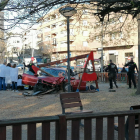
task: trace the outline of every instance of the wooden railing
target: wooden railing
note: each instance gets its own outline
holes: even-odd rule
[[[101,73],[97,73],[98,81],[103,82],[108,82],[109,81],[108,72],[102,72],[104,73],[99,72]],[[120,73],[116,75],[116,80],[120,82],[127,82],[128,80],[128,78],[127,73],[121,73],[120,75]]]
[[[98,78],[98,82],[108,82],[109,81],[108,72],[102,72],[104,73],[98,72],[96,73]],[[117,81],[127,83],[128,85],[128,78],[127,73],[119,73],[118,75],[117,73],[116,79]],[[138,82],[138,78],[135,74],[135,78],[136,84]],[[79,74],[79,80],[81,78],[82,74]]]
[[[94,113],[85,113],[81,114],[65,115],[51,116],[45,117],[27,118],[23,119],[7,120],[1,120],[0,123],[0,140],[9,140],[7,139],[6,138],[6,131],[7,133],[6,127],[8,126],[12,126],[12,134],[10,139],[15,140],[21,140],[22,131],[22,125],[27,124],[27,140],[36,140],[37,127],[36,126],[37,123],[41,123],[42,131],[40,135],[39,140],[48,140],[52,139],[53,136],[55,140],[67,140],[68,134],[69,133],[71,133],[70,136],[69,140],[80,140],[80,125],[79,125],[82,118],[82,123],[84,124],[84,128],[82,131],[83,135],[84,134],[82,139],[87,140],[93,140],[91,139],[98,140],[103,140],[104,135],[103,134],[105,130],[107,136],[107,140],[114,140],[114,123],[118,123],[118,140],[125,140],[125,120],[127,115],[129,119],[129,124],[128,128],[129,132],[128,134],[129,136],[129,140],[135,140],[135,115],[138,115],[139,125],[140,123],[140,110],[132,110],[130,111],[122,111],[114,112]],[[52,134],[50,134],[50,130],[53,128],[49,126],[51,122],[55,122],[55,127]],[[70,120],[72,124],[69,124],[70,127],[66,126]],[[138,131],[140,137],[140,127]],[[102,125],[106,123],[108,125]],[[93,126],[96,126],[94,130]]]
[[[7,139],[6,138],[6,126],[12,126],[12,135],[10,139],[15,140],[21,140],[22,138],[22,125],[26,124],[27,126],[27,140],[36,140],[36,125],[37,123],[41,123],[42,125],[42,133],[40,139],[45,140],[50,140],[50,122],[55,122],[56,126],[56,128],[58,127],[58,123],[59,117],[57,116],[46,116],[48,117],[43,117],[27,118],[22,119],[6,120],[1,120],[0,123],[0,140],[9,140]],[[59,131],[56,131],[55,135],[55,139],[57,140],[58,138],[58,134],[57,132]]]

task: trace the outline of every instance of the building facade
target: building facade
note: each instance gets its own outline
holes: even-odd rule
[[[38,31],[35,27],[34,29],[26,30],[28,31],[23,32],[22,38],[23,46],[22,44],[23,52],[22,57],[25,58],[29,58],[34,57],[38,59],[39,61],[42,57],[42,54],[39,47],[38,46],[38,41],[37,37]]]
[[[138,36],[137,31],[137,23],[136,20],[133,25],[131,21],[132,19],[130,15],[127,20],[121,15],[117,15],[118,19],[116,16],[111,15],[109,22],[106,18],[102,24],[99,20],[93,13],[89,5],[79,5],[77,8],[77,14],[70,18],[70,55],[71,57],[88,53],[91,51],[94,51],[94,58],[99,59],[101,56],[101,51],[99,51],[99,48],[103,48],[103,54],[104,64],[108,64],[108,60],[112,59],[114,63],[121,67],[126,63],[129,57],[133,57],[135,62],[138,63],[138,47],[137,40]],[[39,21],[41,24],[38,28],[39,33],[38,36],[38,41],[39,39],[38,45],[41,49],[44,54],[50,54],[51,58],[51,61],[67,58],[67,19],[60,14],[58,9],[54,11],[39,19]],[[84,61],[83,59],[79,61]],[[121,27],[123,24],[123,28]],[[103,43],[102,41],[103,38]]]
[[[6,46],[7,49],[6,54],[7,62],[13,63],[12,62],[18,63],[18,61],[22,61],[21,60],[20,56],[22,52],[22,40],[20,35],[14,35],[10,37],[9,37],[7,41],[7,48]]]

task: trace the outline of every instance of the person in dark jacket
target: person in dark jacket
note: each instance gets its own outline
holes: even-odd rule
[[[25,63],[23,63],[24,65],[24,67],[28,67],[29,69],[29,71],[33,72],[35,74],[34,70],[32,68],[33,64],[34,66],[33,61],[32,62],[31,60],[29,65],[25,65]]]
[[[127,72],[127,71],[124,66],[121,71],[121,74],[123,72]]]
[[[124,66],[121,71],[121,80],[123,81],[124,80],[125,82],[125,74],[123,73],[127,73],[127,71]]]
[[[129,81],[129,90],[131,87],[131,80],[132,80],[134,87],[135,88],[136,88],[136,84],[134,76],[135,72],[135,67],[137,71],[138,74],[138,69],[136,64],[137,63],[133,62],[133,58],[131,58],[130,62],[129,62],[123,66],[127,67],[128,65],[128,73],[127,73]]]
[[[111,59],[110,62],[110,63],[105,69],[106,72],[109,71],[108,76],[109,76],[110,88],[108,89],[113,89],[113,83],[111,82],[115,82],[114,83],[117,89],[118,87],[116,83],[116,73],[118,73],[118,71],[117,67],[112,61]]]

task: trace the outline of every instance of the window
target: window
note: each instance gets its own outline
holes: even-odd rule
[[[119,19],[120,22],[124,22],[123,21],[122,15]]]
[[[45,40],[48,41],[50,40],[50,36],[46,36]]]
[[[60,48],[61,47],[67,47],[67,42],[61,42]]]
[[[83,10],[83,14],[85,15],[88,14],[88,10]]]
[[[125,57],[133,57],[133,52],[127,52],[129,53],[125,53]]]
[[[96,36],[96,40],[99,40],[99,38],[100,37]]]
[[[121,31],[119,34],[119,38],[123,38],[123,35]]]
[[[48,74],[46,74],[49,73],[50,74],[51,73],[50,69],[48,69],[44,67],[40,68],[45,71],[48,72],[46,73],[40,72],[42,73],[40,74],[43,75],[48,76]]]
[[[56,27],[55,23],[54,25],[51,26],[52,29],[55,29]]]
[[[87,21],[85,20],[83,20],[83,26],[87,26]]]
[[[74,35],[74,29],[70,29],[70,35]]]
[[[17,43],[20,43],[18,40]]]
[[[61,33],[61,37],[63,37],[67,36],[67,31],[62,31]]]
[[[88,31],[83,31],[83,36],[88,36]]]
[[[59,73],[60,74],[63,76],[65,76],[65,72],[66,74],[65,70],[59,70],[51,69],[51,75],[56,76],[54,77],[59,77]]]
[[[66,25],[65,22],[60,22],[59,25],[60,26],[62,27]]]
[[[115,39],[115,34],[112,34],[112,39]]]
[[[87,47],[88,46],[88,42],[84,41],[83,44],[84,47]]]
[[[53,41],[52,44],[55,45],[57,44],[56,39],[57,38],[53,38],[52,41]]]

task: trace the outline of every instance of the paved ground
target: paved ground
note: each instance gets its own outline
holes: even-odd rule
[[[23,91],[17,93],[9,91],[0,91],[0,120],[5,119],[25,118],[30,117],[49,116],[54,115],[61,114],[61,105],[60,103],[59,94],[51,94],[45,95],[38,97],[24,97],[22,94]],[[135,89],[126,89],[129,87],[124,83],[118,83],[119,88],[115,90],[117,91],[115,92],[108,92],[109,83],[99,83],[100,92],[90,93],[80,93],[81,99],[85,110],[86,109],[90,109],[96,112],[118,111],[123,110],[129,110],[130,106],[135,105],[139,105],[140,103],[140,95],[135,95]],[[40,136],[41,130],[41,124],[37,124],[37,140],[41,140]],[[25,124],[23,127],[23,131],[22,140],[26,140],[27,139],[26,130],[27,132],[27,127]],[[7,127],[7,140],[13,140],[9,137],[11,137],[11,127]],[[54,125],[52,122],[51,127],[51,139],[54,139]],[[71,138],[70,133],[71,132],[70,127],[71,125],[69,121],[68,124],[68,140],[72,139]],[[107,139],[106,134],[106,119],[104,122],[104,140],[106,140]],[[80,129],[80,138],[83,139],[83,129]],[[117,140],[117,132],[115,132],[115,140]],[[95,131],[95,125],[93,125],[93,131]],[[95,120],[93,120],[93,124],[95,124]],[[93,133],[93,136],[95,136],[95,133]]]

